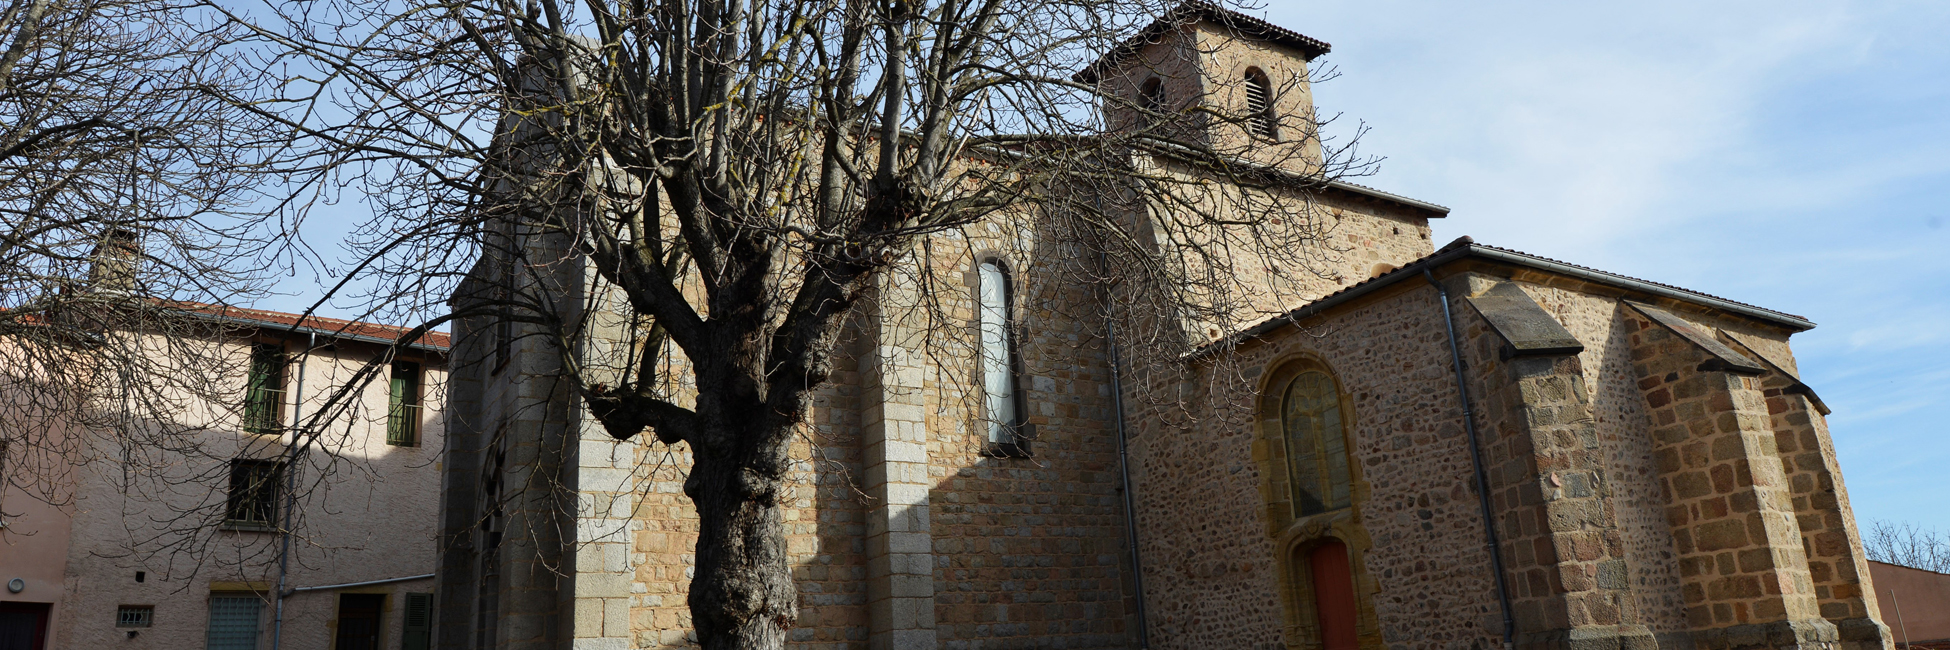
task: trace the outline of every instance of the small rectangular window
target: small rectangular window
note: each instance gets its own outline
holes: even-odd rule
[[[282,347],[276,344],[260,343],[253,344],[243,414],[243,429],[247,432],[257,434],[278,434],[281,430],[284,395],[286,357]]]
[[[118,608],[116,623],[116,627],[127,628],[145,628],[151,626],[153,618],[153,606],[141,605],[123,605]]]
[[[210,599],[210,613],[206,641],[206,650],[256,650],[260,633],[260,623],[263,601],[255,595],[243,594],[213,595]]]
[[[389,407],[387,425],[387,444],[399,446],[419,446],[419,429],[421,421],[420,364],[409,362],[395,362],[392,367],[389,395]]]
[[[278,511],[278,499],[281,492],[281,465],[275,461],[238,459],[232,461],[225,523],[235,526],[250,527],[269,527],[273,525]]]

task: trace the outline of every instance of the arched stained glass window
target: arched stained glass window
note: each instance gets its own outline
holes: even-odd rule
[[[1295,516],[1305,516],[1348,507],[1351,503],[1349,468],[1338,390],[1332,377],[1318,370],[1308,370],[1297,375],[1287,386],[1281,398],[1281,422],[1287,457]]]

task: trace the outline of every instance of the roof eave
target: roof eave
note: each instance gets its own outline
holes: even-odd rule
[[[1447,207],[1339,180],[1333,180],[1328,183],[1328,187],[1337,190],[1343,191],[1431,213],[1428,218],[1446,218],[1451,211]]]
[[[1298,51],[1309,62],[1331,51],[1331,44],[1307,36],[1264,20],[1222,7],[1203,0],[1190,0],[1170,10],[1072,76],[1078,83],[1094,83],[1101,78],[1101,73],[1151,44],[1150,40],[1176,27],[1206,22]]]
[[[398,340],[301,325],[294,325],[265,320],[217,314],[202,313],[196,315],[213,321],[236,325],[283,331],[298,334],[314,335],[333,339],[362,342],[389,346],[398,345]],[[408,349],[445,354],[449,353],[450,347],[421,342],[414,342],[403,346]]]
[[[1407,280],[1420,278],[1424,270],[1431,270],[1468,258],[1476,258],[1535,269],[1627,290],[1680,301],[1742,315],[1796,332],[1811,330],[1817,325],[1804,318],[1606,272],[1566,264],[1552,260],[1486,247],[1472,242],[1451,246],[1374,279],[1315,301],[1193,350],[1185,355],[1186,360],[1194,360],[1258,338],[1281,328],[1321,314]]]

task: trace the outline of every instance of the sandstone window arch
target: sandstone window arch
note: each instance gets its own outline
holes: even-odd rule
[[[982,379],[983,399],[982,408],[986,447],[991,455],[1008,456],[1027,456],[1029,433],[1025,424],[1027,411],[1020,383],[1021,358],[1014,319],[1016,283],[1007,265],[1000,258],[986,258],[979,262],[977,269],[977,321],[979,333],[979,368]]]
[[[1247,69],[1244,74],[1248,123],[1249,130],[1254,136],[1268,140],[1278,141],[1278,121],[1275,109],[1273,88],[1269,77],[1261,68],[1253,67]]]
[[[1365,569],[1364,560],[1374,544],[1362,521],[1362,505],[1368,494],[1356,452],[1356,411],[1337,374],[1325,361],[1307,352],[1284,354],[1267,365],[1258,385],[1257,434],[1268,453],[1260,460],[1266,508],[1267,533],[1275,551],[1286,650],[1381,650],[1385,647],[1372,601],[1378,585]],[[1313,456],[1307,454],[1295,440],[1312,445]],[[1329,469],[1312,472],[1294,470],[1295,466]]]
[[[1345,422],[1337,382],[1323,369],[1310,368],[1295,374],[1281,390],[1279,400],[1281,433],[1285,448],[1291,501],[1295,517],[1304,517],[1352,506],[1351,468],[1349,462]]]

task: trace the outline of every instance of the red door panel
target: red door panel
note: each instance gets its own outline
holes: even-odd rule
[[[1341,542],[1331,540],[1312,549],[1308,556],[1311,570],[1316,608],[1324,650],[1354,650],[1358,644],[1356,629],[1357,609],[1347,549]]]

